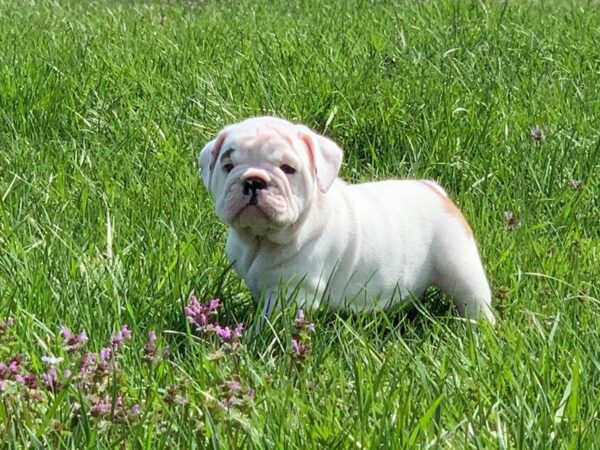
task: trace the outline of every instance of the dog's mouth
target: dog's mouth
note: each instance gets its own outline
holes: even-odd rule
[[[256,191],[253,191],[247,205],[250,206],[257,206],[258,208],[258,202],[257,195]],[[244,195],[247,195],[247,193],[244,193]]]
[[[247,205],[243,206],[238,213],[238,215],[245,213],[248,214],[261,214],[266,217],[267,217],[267,213],[260,206],[255,198],[251,198]]]
[[[290,224],[295,219],[290,212],[290,202],[281,194],[276,186],[267,187],[263,186],[258,187],[251,181],[242,185],[234,185],[223,198],[223,210],[222,219],[236,228],[250,229],[253,233],[279,229]]]
[[[270,216],[261,207],[255,200],[253,203],[250,202],[241,208],[238,212],[233,223],[242,228],[248,228],[253,229],[257,227],[261,229],[265,227],[270,227],[272,220]]]

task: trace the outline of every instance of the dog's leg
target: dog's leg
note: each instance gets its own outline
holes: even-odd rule
[[[450,249],[442,254],[438,261],[438,275],[435,283],[451,297],[456,306],[460,316],[470,319],[476,319],[480,316],[484,316],[491,324],[495,324],[496,320],[491,308],[491,291],[484,271],[479,253],[473,238],[459,244],[449,244]]]
[[[264,291],[262,297],[262,306],[260,312],[256,318],[252,331],[252,335],[258,335],[263,329],[270,319],[277,305],[278,301],[278,288],[269,288]]]

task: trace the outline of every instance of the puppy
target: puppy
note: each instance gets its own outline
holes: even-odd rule
[[[224,128],[200,153],[199,162],[203,182],[215,199],[217,215],[230,228],[225,251],[235,270],[247,285],[255,299],[263,298],[262,318],[266,319],[271,315],[282,285],[284,298],[295,294],[299,306],[316,307],[323,303],[333,308],[347,308],[355,311],[384,309],[412,296],[419,296],[430,286],[435,285],[451,296],[460,315],[473,320],[481,315],[494,324],[495,319],[491,309],[491,295],[472,231],[460,211],[440,186],[429,180],[392,180],[360,184],[348,184],[337,178],[344,153],[334,142],[302,125],[271,117],[256,117]]]

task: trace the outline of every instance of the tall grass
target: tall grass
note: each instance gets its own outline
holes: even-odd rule
[[[113,395],[117,388],[143,407],[139,419],[117,423],[91,417],[75,386],[44,394],[38,408],[0,392],[0,437],[6,447],[103,447],[406,448],[595,448],[599,440],[600,378],[600,223],[600,102],[597,94],[600,81],[600,10],[593,2],[367,1],[105,2],[0,0],[0,321],[14,317],[9,346],[0,350],[0,363],[14,354],[27,354],[28,369],[39,375],[47,369],[40,357],[62,351],[57,328],[62,324],[88,333],[87,349],[96,353],[124,323],[133,331],[133,338],[119,356],[120,376],[107,381]],[[224,125],[257,114],[273,114],[304,123],[336,140],[346,151],[342,176],[352,182],[401,176],[437,179],[460,205],[475,232],[493,289],[500,322],[496,329],[470,327],[456,319],[439,294],[431,292],[420,313],[339,317],[321,311],[308,315],[316,328],[309,358],[298,362],[290,348],[293,316],[276,321],[277,332],[243,340],[243,349],[223,355],[219,343],[187,326],[184,308],[192,291],[200,299],[222,298],[219,320],[230,325],[251,320],[251,299],[223,256],[224,226],[218,222],[196,171],[198,150]],[[170,356],[156,365],[145,364],[141,348],[152,329],[171,350]],[[239,408],[222,408],[228,382],[234,378],[256,393]],[[176,388],[187,398],[184,405],[172,405]],[[71,421],[77,401],[85,408],[78,422]]]

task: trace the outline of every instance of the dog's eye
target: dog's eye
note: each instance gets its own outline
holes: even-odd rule
[[[286,164],[284,164],[280,166],[280,168],[284,173],[289,174],[293,174],[297,171],[294,168]]]
[[[228,163],[228,164],[223,165],[223,169],[226,173],[230,173],[233,170],[234,166],[232,163]]]

